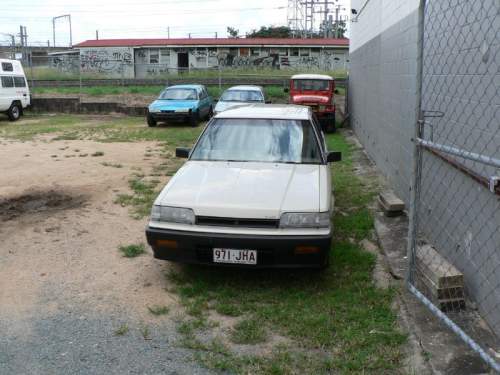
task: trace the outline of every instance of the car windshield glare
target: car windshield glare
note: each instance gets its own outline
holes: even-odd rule
[[[161,93],[159,99],[174,100],[196,100],[197,98],[196,90],[194,89],[182,88],[171,88],[167,89]]]
[[[329,89],[329,80],[300,79],[299,80],[295,80],[293,84],[295,90],[308,91],[324,91]]]
[[[215,119],[204,132],[192,153],[191,160],[256,162],[295,163],[312,164],[320,164],[322,160],[315,133],[312,124],[306,120],[272,119]]]
[[[259,91],[249,90],[229,90],[224,92],[220,99],[222,101],[229,101],[250,102],[263,102],[264,100],[262,95]]]

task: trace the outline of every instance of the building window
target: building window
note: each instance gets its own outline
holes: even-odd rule
[[[251,49],[247,48],[241,47],[239,50],[240,57],[241,56],[249,56],[250,50]]]
[[[315,57],[319,57],[320,55],[320,48],[311,48],[311,56]]]
[[[155,50],[150,50],[149,57],[149,63],[152,64],[158,64],[159,62],[159,50],[157,49]]]
[[[308,49],[302,49],[304,48],[300,49],[300,56],[303,57],[308,57],[310,54],[310,50]]]
[[[169,60],[170,56],[170,49],[168,48],[164,48],[166,49],[162,49],[160,50],[161,60],[163,61],[165,57],[167,61]]]
[[[289,51],[289,56],[299,56],[299,49],[297,48],[290,48]]]
[[[259,56],[260,54],[260,49],[258,48],[251,48],[250,51],[251,56]]]

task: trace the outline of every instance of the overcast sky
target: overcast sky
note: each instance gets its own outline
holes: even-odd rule
[[[288,0],[110,0],[2,0],[9,3],[8,7],[3,4],[0,14],[0,33],[19,34],[19,25],[27,26],[28,44],[46,45],[48,40],[52,43],[52,17],[71,13],[73,36],[73,44],[89,39],[95,39],[95,31],[99,30],[99,38],[167,38],[167,28],[170,27],[170,37],[187,37],[189,32],[194,37],[214,37],[216,31],[219,37],[227,37],[226,27],[231,26],[239,29],[241,35],[262,25],[286,25]],[[56,45],[69,45],[69,26],[67,20],[59,19],[56,23]],[[335,0],[347,8],[342,13],[346,16],[349,0]],[[0,41],[3,45],[9,40],[8,36],[0,34]]]

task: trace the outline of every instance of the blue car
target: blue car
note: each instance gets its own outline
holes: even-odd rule
[[[168,121],[173,120],[190,122],[191,126],[197,126],[200,119],[209,119],[213,114],[214,107],[212,98],[208,94],[207,89],[202,85],[190,84],[192,85],[177,85],[168,87],[162,91],[158,99],[149,105],[147,115],[147,122],[148,126],[152,127],[156,126],[159,121]]]

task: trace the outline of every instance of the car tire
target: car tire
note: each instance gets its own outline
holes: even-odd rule
[[[189,122],[192,127],[196,127],[198,125],[199,119],[198,112],[193,112],[190,118]]]
[[[335,114],[334,112],[332,119],[328,119],[327,121],[328,121],[326,125],[326,133],[335,133],[336,131]]]
[[[210,120],[213,116],[214,114],[213,109],[211,106],[210,108],[207,115],[206,120]]]
[[[330,251],[328,251],[328,252],[325,256],[324,263],[318,267],[322,271],[328,269],[330,265]]]
[[[148,127],[156,127],[157,123],[157,122],[149,113],[147,116],[147,123]]]
[[[7,113],[8,117],[10,121],[14,121],[18,120],[21,116],[21,109],[18,103],[13,103],[12,104],[8,110]]]

